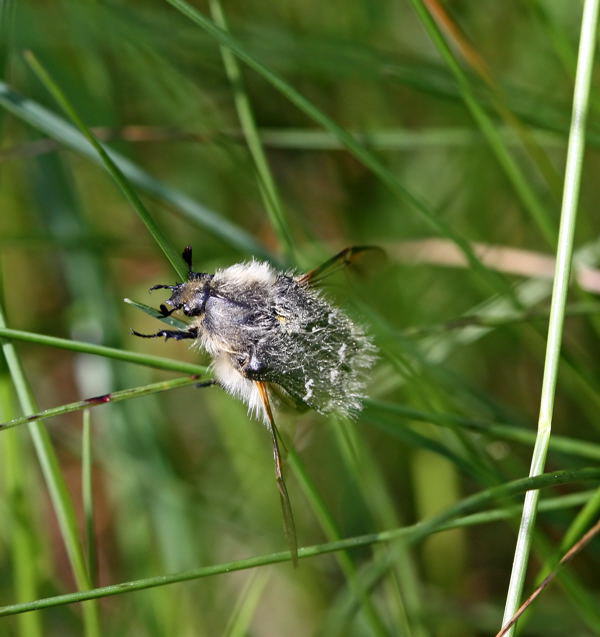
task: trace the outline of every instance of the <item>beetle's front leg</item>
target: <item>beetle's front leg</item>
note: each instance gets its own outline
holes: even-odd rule
[[[198,331],[196,327],[192,327],[187,330],[161,330],[153,334],[143,334],[131,329],[132,334],[144,338],[150,338],[165,337],[165,340],[172,338],[176,340],[191,339],[196,339],[198,336]]]

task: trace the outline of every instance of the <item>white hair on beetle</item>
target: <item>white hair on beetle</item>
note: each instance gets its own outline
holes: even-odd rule
[[[257,261],[253,260],[233,265],[216,271],[212,281],[215,286],[220,284],[234,286],[239,286],[250,285],[255,282],[269,284],[274,283],[277,277],[277,273],[269,263]]]
[[[244,377],[232,364],[228,356],[221,355],[213,360],[211,367],[215,376],[221,386],[229,393],[233,396],[241,400],[247,405],[250,415],[259,420],[266,420],[267,416],[257,388],[255,382]]]

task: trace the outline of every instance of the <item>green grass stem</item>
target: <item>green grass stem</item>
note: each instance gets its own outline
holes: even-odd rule
[[[531,478],[520,479],[489,489],[466,498],[440,514],[411,526],[347,538],[333,542],[300,548],[298,552],[299,560],[339,551],[369,546],[374,544],[399,540],[409,543],[420,541],[432,533],[468,525],[473,521],[468,517],[463,519],[459,517],[493,502],[522,493],[527,490],[580,482],[600,480],[600,469],[595,467],[569,471],[558,471]],[[4,616],[109,596],[167,585],[267,565],[291,561],[291,555],[289,551],[280,552],[194,569],[188,571],[153,577],[97,588],[92,590],[66,594],[19,604],[0,607],[0,616]],[[475,518],[477,524],[483,523],[482,514]],[[493,512],[490,519],[498,520],[498,512]]]
[[[74,505],[48,432],[41,423],[33,421],[29,423],[29,430],[42,472],[46,483],[68,557],[79,590],[91,589],[92,585],[86,566],[78,531]],[[3,342],[2,349],[22,411],[28,415],[38,411],[32,392],[14,347],[11,343]],[[97,603],[86,603],[83,607],[84,624],[86,637],[99,637],[101,633]],[[3,310],[0,306],[0,326],[4,328],[5,322]]]
[[[71,351],[95,355],[165,370],[204,375],[208,373],[206,366],[145,354],[89,343],[7,328],[0,326],[0,338],[23,341],[40,345],[49,346]]]
[[[222,45],[228,47],[234,55],[253,69],[308,117],[333,134],[349,152],[374,173],[391,191],[399,200],[408,204],[435,232],[452,240],[462,252],[470,265],[494,289],[509,293],[509,289],[504,283],[504,279],[489,270],[478,258],[467,240],[453,231],[451,227],[436,214],[419,198],[407,190],[398,180],[394,173],[385,166],[382,161],[366,148],[351,134],[319,109],[276,73],[269,69],[248,52],[242,44],[196,9],[183,0],[164,0],[204,30]]]
[[[85,413],[89,408],[153,394],[199,383],[198,375],[190,377],[179,378],[113,392],[101,396],[93,397],[83,400],[65,404],[29,415],[16,418],[4,423],[0,423],[0,430],[9,429],[35,420],[39,421],[81,410]]]
[[[283,205],[264,150],[256,124],[251,104],[244,83],[242,72],[235,57],[227,46],[221,45],[220,48],[225,70],[232,87],[235,106],[242,130],[257,172],[260,192],[271,223],[287,258],[288,263],[295,264],[295,246],[289,225],[286,218]],[[210,0],[209,4],[214,23],[224,31],[228,31],[227,21],[220,0]]]
[[[585,141],[585,126],[588,106],[597,30],[599,0],[586,0],[583,8],[579,49],[573,101],[573,107],[566,163],[560,226],[546,350],[538,424],[538,432],[532,458],[530,476],[537,476],[543,472],[550,441],[553,412],[565,310],[572,256],[573,240],[578,202]],[[531,490],[526,493],[502,624],[506,624],[513,616],[519,606],[526,572],[529,553],[533,536],[539,491]],[[514,634],[514,625],[507,633],[508,637]]]
[[[179,276],[182,281],[187,279],[187,269],[181,258],[179,253],[170,243],[125,176],[79,115],[65,94],[32,52],[28,50],[24,55],[29,66],[66,114],[96,151],[107,171],[121,190],[165,256]]]

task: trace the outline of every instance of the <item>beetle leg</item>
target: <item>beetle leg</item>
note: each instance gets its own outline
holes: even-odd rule
[[[172,338],[176,340],[191,339],[195,339],[198,335],[197,328],[193,327],[188,330],[161,330],[153,334],[143,334],[131,329],[131,334],[144,338],[150,338],[165,337],[165,340]]]

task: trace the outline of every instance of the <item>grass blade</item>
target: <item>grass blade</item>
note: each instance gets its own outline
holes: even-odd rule
[[[91,354],[128,362],[166,370],[192,374],[199,374],[203,375],[207,373],[207,367],[157,356],[153,356],[74,340],[55,337],[2,327],[0,325],[0,337],[10,339],[50,346],[72,351]]]
[[[28,426],[49,493],[72,570],[78,587],[83,590],[91,588],[92,584],[86,567],[82,549],[78,534],[74,505],[48,433],[42,424],[32,421]],[[26,414],[31,414],[37,411],[32,393],[12,343],[2,343],[2,349],[22,410]],[[88,637],[97,637],[101,634],[97,606],[94,602],[83,606],[85,633]],[[0,306],[0,326],[4,327],[5,323],[3,310]]]
[[[234,55],[225,45],[220,47],[225,69],[233,90],[235,105],[245,139],[256,168],[261,195],[272,225],[276,233],[289,261],[294,263],[295,246],[285,215],[283,206],[264,151],[256,125],[251,105],[245,88],[241,70]],[[224,31],[228,30],[227,24],[220,0],[210,0],[209,5],[215,23]]]
[[[550,439],[565,309],[571,264],[573,240],[583,161],[586,119],[596,39],[599,0],[586,0],[582,13],[580,42],[573,103],[573,108],[566,165],[555,274],[551,305],[538,425],[538,432],[532,458],[530,477],[541,473],[544,469]],[[539,491],[528,491],[526,495],[514,558],[502,625],[511,619],[519,606],[533,534]],[[514,626],[506,634],[514,634]]]
[[[215,38],[220,44],[229,48],[235,56],[252,68],[305,114],[334,135],[350,153],[369,169],[402,201],[408,203],[435,232],[451,239],[459,248],[474,270],[495,289],[500,289],[505,293],[509,293],[508,286],[504,285],[504,280],[488,270],[477,257],[468,241],[456,233],[422,201],[401,185],[395,175],[372,153],[368,150],[352,135],[317,108],[288,83],[249,54],[243,46],[227,32],[217,26],[200,12],[183,0],[164,0]]]
[[[117,184],[136,212],[159,247],[181,279],[186,281],[187,271],[177,251],[170,244],[156,222],[150,214],[139,197],[117,165],[85,124],[63,92],[32,52],[28,50],[25,54],[26,61],[42,83],[96,151],[101,159],[106,169]]]
[[[298,557],[302,559],[339,551],[368,546],[379,543],[402,540],[408,543],[414,543],[436,532],[467,525],[473,520],[480,524],[485,513],[473,518],[460,516],[491,503],[523,492],[529,489],[537,489],[576,482],[600,480],[600,468],[593,467],[571,471],[553,472],[532,478],[521,479],[489,489],[464,499],[446,511],[422,523],[381,532],[352,537],[319,545],[304,547],[298,550]],[[73,593],[37,600],[31,602],[0,607],[0,617],[67,604],[187,581],[239,570],[243,570],[292,560],[290,551],[283,551],[226,563],[202,567],[188,571],[153,577],[102,587],[87,591]],[[491,512],[491,519],[497,519],[497,512]]]
[[[29,415],[16,418],[4,423],[0,423],[0,430],[9,429],[30,422],[43,420],[73,412],[82,410],[86,411],[90,408],[105,404],[119,402],[156,393],[199,383],[199,376],[195,375],[190,377],[186,377],[154,383],[138,387],[117,391],[48,409]]]
[[[193,224],[205,228],[228,244],[242,251],[267,257],[268,253],[266,249],[255,241],[252,236],[219,214],[206,208],[187,195],[158,181],[130,160],[111,149],[105,148],[107,154],[121,171],[124,176],[139,188],[176,209]],[[32,100],[13,90],[9,85],[0,81],[0,105],[15,116],[48,135],[61,144],[101,165],[103,161],[94,147],[85,136],[59,116]]]

